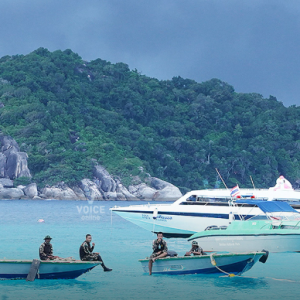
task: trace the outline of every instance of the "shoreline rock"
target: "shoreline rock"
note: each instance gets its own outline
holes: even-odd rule
[[[78,185],[70,187],[63,182],[60,182],[53,186],[46,186],[39,191],[36,183],[31,183],[26,186],[20,185],[14,188],[14,180],[21,177],[31,178],[31,174],[27,164],[28,153],[21,152],[17,142],[12,137],[4,135],[0,133],[0,199],[35,199],[76,200],[99,201],[139,201],[143,200],[148,201],[173,201],[181,197],[182,195],[179,189],[170,183],[154,177],[147,174],[148,178],[143,182],[138,176],[132,177],[133,184],[127,188],[122,184],[120,178],[113,178],[103,166],[99,165],[94,166],[93,171],[94,179],[83,178]]]
[[[16,188],[13,187],[13,182],[4,181],[0,179],[0,199],[31,199],[72,200],[101,201],[174,201],[180,198],[182,195],[179,189],[172,184],[153,177],[154,178],[150,178],[150,186],[145,183],[141,183],[137,185],[131,185],[128,190],[122,183],[118,182],[111,186],[116,191],[103,191],[100,187],[99,182],[90,180],[86,178],[81,180],[78,186],[69,187],[64,183],[60,183],[54,186],[46,186],[39,191],[35,182],[25,186],[19,186]]]
[[[24,197],[24,194],[22,190],[18,188],[0,188],[0,199],[4,199],[4,200],[8,199],[8,200],[12,199],[16,199],[16,200],[20,199]]]
[[[31,178],[31,174],[28,168],[27,160],[29,156],[24,152],[20,152],[20,149],[16,141],[12,137],[1,134],[0,135],[0,177],[4,178],[8,178],[12,180],[16,178],[22,177],[26,177]]]

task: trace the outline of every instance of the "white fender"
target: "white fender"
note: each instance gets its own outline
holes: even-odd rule
[[[229,215],[229,224],[231,224],[234,219],[234,216],[233,212],[230,212]]]
[[[158,214],[158,209],[156,208],[154,208],[153,213],[153,219],[156,219]]]

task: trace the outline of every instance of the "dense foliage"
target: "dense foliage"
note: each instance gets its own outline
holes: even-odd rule
[[[175,76],[172,80],[162,81],[142,75],[136,70],[131,71],[125,63],[115,64],[99,59],[87,63],[70,50],[50,52],[46,49],[40,48],[27,55],[5,56],[0,59],[0,130],[16,139],[21,147],[29,156],[29,167],[34,176],[33,180],[41,185],[62,180],[71,184],[85,177],[92,177],[91,171],[94,163],[101,163],[113,174],[122,178],[126,185],[136,176],[145,176],[146,172],[177,185],[184,190],[220,186],[215,167],[219,170],[229,187],[239,182],[241,187],[251,186],[250,174],[258,187],[268,187],[274,185],[277,177],[281,174],[285,176],[294,184],[300,177],[300,107],[293,106],[287,108],[273,96],[265,100],[261,95],[236,93],[233,87],[226,83],[216,79],[201,83]]]

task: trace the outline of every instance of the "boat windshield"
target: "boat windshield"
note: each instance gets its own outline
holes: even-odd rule
[[[289,220],[293,219],[298,220],[300,219],[300,213],[293,208],[287,203],[285,202],[273,201],[251,200],[238,200],[234,203],[239,204],[254,204],[270,218],[273,219],[279,218],[280,219],[284,218]]]

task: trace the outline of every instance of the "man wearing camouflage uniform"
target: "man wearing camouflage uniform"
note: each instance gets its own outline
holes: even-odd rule
[[[162,232],[158,232],[157,235],[157,239],[153,241],[152,245],[153,251],[152,255],[150,256],[149,265],[148,263],[149,271],[149,275],[152,275],[152,266],[156,259],[165,257],[166,255],[167,257],[167,252],[168,250],[166,241],[163,240],[163,234]]]
[[[80,259],[83,261],[101,261],[101,264],[105,272],[110,271],[112,271],[112,269],[106,267],[99,253],[95,252],[93,254],[94,246],[95,248],[95,243],[92,243],[92,247],[90,244],[92,240],[92,236],[89,234],[86,235],[86,240],[84,241],[80,247],[79,251]]]
[[[205,253],[204,253],[202,248],[199,246],[197,241],[193,241],[192,243],[192,247],[190,251],[188,252],[186,252],[185,256],[191,256],[193,253],[194,257],[196,255],[205,255]]]
[[[58,258],[58,256],[53,256],[53,248],[51,243],[50,242],[52,238],[48,235],[44,238],[45,242],[40,245],[39,251],[39,255],[41,260],[52,260]]]

